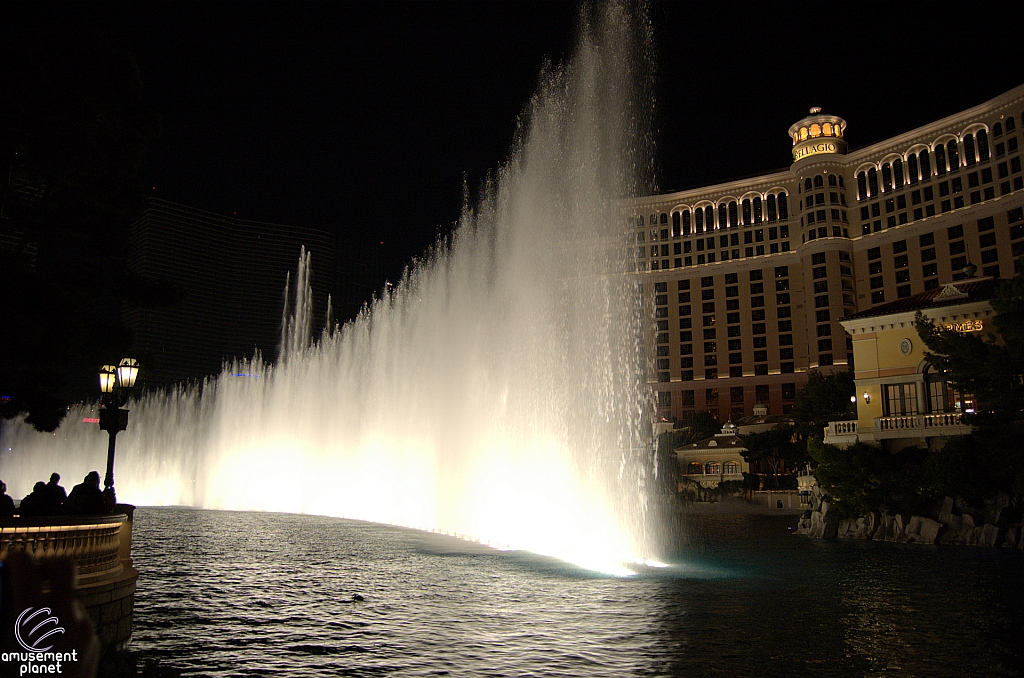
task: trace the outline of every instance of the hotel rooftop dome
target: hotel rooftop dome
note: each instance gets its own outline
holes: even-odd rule
[[[789,134],[793,142],[793,159],[795,163],[809,156],[823,154],[845,154],[847,150],[847,145],[843,137],[847,122],[840,117],[822,113],[822,109],[818,107],[812,107],[807,116],[790,127]]]

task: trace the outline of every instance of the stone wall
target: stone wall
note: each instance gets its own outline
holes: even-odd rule
[[[985,509],[973,509],[951,497],[946,497],[935,518],[917,515],[888,514],[876,511],[856,519],[839,519],[830,501],[826,497],[816,503],[818,507],[800,520],[796,533],[818,538],[846,538],[904,543],[953,544],[1024,549],[1021,523],[1011,521],[1010,501],[1008,495],[1002,494],[986,503]]]

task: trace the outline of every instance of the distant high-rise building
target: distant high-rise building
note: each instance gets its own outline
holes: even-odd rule
[[[653,369],[647,378],[656,392],[661,417],[684,418],[696,410],[708,410],[724,421],[750,415],[756,403],[767,405],[771,414],[787,414],[810,369],[847,370],[853,360],[852,339],[839,321],[896,300],[905,299],[974,275],[1004,279],[1018,272],[1024,249],[1024,181],[1020,147],[1024,125],[1024,85],[983,104],[875,144],[848,152],[845,120],[816,108],[789,129],[794,162],[789,168],[748,179],[630,201],[627,216],[633,268],[654,310],[649,333]]]
[[[252,221],[218,214],[151,198],[143,215],[131,226],[129,267],[147,279],[170,281],[184,293],[181,303],[172,307],[131,310],[126,320],[134,333],[134,346],[143,365],[146,388],[169,386],[183,380],[201,378],[219,372],[224,360],[253,356],[257,350],[269,361],[278,357],[285,286],[289,272],[294,280],[302,246],[311,253],[314,333],[318,332],[326,322],[327,298],[335,284],[336,242],[333,234],[320,230]]]

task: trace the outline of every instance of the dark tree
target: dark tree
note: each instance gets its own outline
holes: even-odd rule
[[[130,334],[119,319],[124,303],[148,303],[151,287],[131,276],[126,266],[127,226],[144,205],[138,173],[149,140],[157,131],[156,119],[145,106],[140,78],[131,55],[86,32],[44,35],[5,30],[0,45],[0,162],[4,175],[0,187],[0,314],[4,321],[0,344],[0,413],[5,419],[23,413],[38,430],[54,430],[64,415],[67,404],[95,395],[97,367],[122,357],[130,346]]]
[[[802,447],[794,443],[794,427],[786,424],[780,424],[769,430],[742,436],[747,451],[743,455],[752,468],[767,468],[768,486],[772,489],[779,489],[779,474],[785,469],[792,473],[800,463],[806,461],[807,455]]]
[[[927,347],[926,359],[939,370],[946,372],[958,389],[975,397],[976,413],[964,413],[964,421],[974,427],[974,432],[964,440],[951,441],[929,464],[929,478],[936,492],[955,493],[977,502],[980,497],[1002,491],[1024,495],[1024,450],[1019,443],[1024,432],[1024,272],[999,284],[992,299],[994,333],[986,338],[973,333],[962,334],[935,326],[919,312],[915,322],[918,332]]]
[[[856,410],[850,398],[855,394],[854,376],[852,371],[836,372],[827,376],[816,370],[808,372],[808,381],[797,394],[792,412],[797,443],[806,450],[808,441],[814,439],[819,440],[823,438],[823,431],[830,421],[836,421],[856,418]]]

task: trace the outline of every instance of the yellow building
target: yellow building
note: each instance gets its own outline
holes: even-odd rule
[[[957,391],[925,358],[926,349],[915,328],[915,316],[918,311],[938,325],[964,333],[989,333],[993,312],[989,302],[998,281],[992,278],[975,278],[953,283],[859,313],[840,322],[851,337],[855,368],[857,421],[831,422],[825,430],[825,442],[842,446],[851,444],[857,440],[881,444],[893,451],[914,445],[933,447],[941,446],[947,437],[969,433],[971,428],[962,424],[962,415],[973,411],[974,404],[972,395]]]

